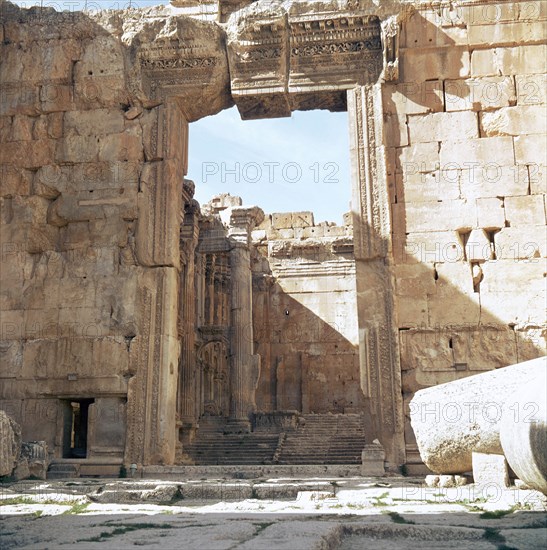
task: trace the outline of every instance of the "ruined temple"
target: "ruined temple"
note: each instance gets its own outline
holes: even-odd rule
[[[74,475],[111,475],[132,464],[145,473],[152,466],[218,463],[233,444],[241,447],[227,463],[273,464],[374,462],[374,469],[422,468],[407,408],[416,390],[541,356],[545,349],[545,215],[546,3],[538,1],[297,0],[175,0],[167,7],[76,13],[36,7],[27,10],[0,0],[0,278],[0,406],[21,426],[23,441],[45,441],[54,467]],[[352,174],[352,207],[342,226],[315,223],[312,212],[270,213],[227,194],[198,205],[188,168],[190,123],[235,105],[243,119],[286,117],[296,110],[323,109],[348,112]],[[332,447],[318,453],[320,439]]]

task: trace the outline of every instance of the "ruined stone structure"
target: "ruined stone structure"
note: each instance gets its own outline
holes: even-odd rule
[[[333,0],[323,2],[224,0],[205,2],[177,0],[173,7],[94,13],[58,13],[48,8],[25,10],[0,0],[1,371],[0,406],[21,425],[23,439],[45,441],[53,458],[79,461],[81,473],[112,473],[113,466],[167,464],[187,459],[185,452],[203,418],[221,417],[228,431],[247,432],[262,413],[282,416],[284,412],[362,414],[367,441],[380,440],[391,467],[420,463],[408,415],[408,402],[418,389],[536,357],[544,350],[545,310],[545,4],[539,1],[463,0],[452,2]],[[243,119],[289,116],[296,109],[348,110],[353,192],[351,219],[345,227],[315,226],[309,213],[264,216],[262,211],[225,196],[201,209],[195,202],[187,168],[189,123],[236,104]]]

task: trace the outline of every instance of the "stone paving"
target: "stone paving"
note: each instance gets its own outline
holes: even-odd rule
[[[547,498],[538,492],[514,487],[506,489],[493,485],[434,488],[425,486],[420,478],[346,478],[330,479],[310,478],[306,479],[161,481],[113,480],[36,481],[18,483],[1,489],[0,547],[6,550],[13,548],[37,549],[70,547],[123,549],[138,546],[208,550],[237,549],[335,550],[441,548],[506,549],[510,548],[529,549],[544,548],[547,543]]]

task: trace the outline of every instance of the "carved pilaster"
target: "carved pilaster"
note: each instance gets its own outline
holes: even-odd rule
[[[384,447],[389,462],[398,466],[404,462],[404,448],[401,388],[397,332],[393,317],[393,284],[392,279],[391,226],[384,145],[380,84],[358,87],[348,93],[348,110],[350,121],[350,141],[352,164],[353,205],[359,335],[361,386],[366,398],[368,418],[368,439],[378,438]]]
[[[128,384],[127,427],[127,443],[125,453],[126,462],[140,465],[159,464],[172,464],[174,460],[176,435],[175,426],[177,365],[179,354],[179,346],[176,328],[176,307],[168,306],[176,302],[177,274],[174,268],[157,268],[143,273],[139,282],[139,329],[131,359],[132,376]]]

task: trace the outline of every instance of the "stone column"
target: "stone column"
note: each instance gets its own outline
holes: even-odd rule
[[[229,236],[232,247],[230,253],[231,281],[231,354],[230,387],[231,391],[230,414],[230,425],[234,431],[250,431],[250,416],[256,409],[255,396],[260,370],[259,356],[253,354],[252,307],[252,279],[250,259],[250,234],[253,228],[263,220],[264,214],[258,207],[235,207],[231,209]]]
[[[180,303],[179,309],[181,314],[179,327],[182,343],[181,356],[179,364],[178,413],[180,426],[183,432],[183,442],[187,442],[191,439],[197,423],[195,398],[196,374],[195,341],[196,304],[195,295],[195,251],[199,236],[199,204],[191,198],[193,194],[193,183],[185,179],[184,190],[186,195],[186,204],[184,221],[181,230],[181,254],[185,260],[185,268],[182,273]]]

